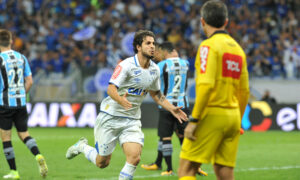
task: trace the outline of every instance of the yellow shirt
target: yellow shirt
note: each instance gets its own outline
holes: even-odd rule
[[[249,84],[247,67],[246,56],[244,52],[237,42],[229,35],[224,31],[217,31],[212,36],[201,43],[199,47],[195,61],[196,75],[196,99],[192,114],[192,118],[199,119],[205,115],[205,108],[208,107],[235,108],[239,108],[241,103],[243,104],[247,104],[248,98],[239,96],[240,92],[244,92],[249,93]],[[244,108],[240,110],[244,113]]]

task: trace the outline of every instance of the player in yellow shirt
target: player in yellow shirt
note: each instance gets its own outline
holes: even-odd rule
[[[206,2],[202,7],[201,12],[201,24],[208,39],[202,42],[198,50],[195,62],[196,72],[196,98],[189,124],[186,128],[184,133],[185,137],[183,143],[180,155],[180,164],[178,173],[180,180],[194,180],[198,169],[202,163],[213,163],[215,172],[218,180],[234,180],[234,175],[233,170],[235,166],[236,157],[240,135],[241,119],[248,101],[249,91],[249,84],[246,60],[246,56],[244,52],[237,42],[224,30],[228,22],[228,11],[226,5],[221,1],[213,1]]]

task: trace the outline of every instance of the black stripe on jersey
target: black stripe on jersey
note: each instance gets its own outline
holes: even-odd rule
[[[166,62],[163,68],[163,77],[165,86],[164,93],[163,91],[164,95],[167,95],[168,89],[168,83],[169,85],[168,80],[168,74],[166,70],[167,66],[167,64]]]
[[[186,92],[188,84],[188,74],[187,76],[188,72],[186,75],[185,86],[185,92]],[[187,108],[186,94],[184,97],[184,107]]]
[[[18,83],[18,79],[19,79],[17,71],[18,69],[16,65],[14,68],[13,68],[15,72],[15,76],[13,81],[15,82],[13,83],[17,85]],[[21,106],[21,99],[18,97],[16,97],[17,106]],[[20,94],[20,91],[18,90],[14,93],[16,93],[16,95]]]
[[[180,75],[180,69],[179,68],[175,70],[175,77],[178,75]],[[176,62],[175,60],[174,65],[175,68],[180,66],[179,62],[177,60]],[[173,96],[173,99],[176,100],[178,99],[178,96]],[[172,105],[177,106],[178,102],[177,104],[177,101],[172,103],[174,104]],[[173,83],[175,83],[175,84],[179,81],[177,81]],[[180,91],[178,94],[179,96]],[[179,87],[180,89],[180,86]]]
[[[15,64],[13,70],[14,68],[15,74],[14,80],[13,80],[16,85],[18,86],[19,75],[18,74],[18,68],[17,64]],[[20,97],[16,97],[16,102],[18,107],[21,106],[21,99]],[[14,55],[10,55],[10,57],[9,55],[10,59],[16,59]],[[20,92],[18,89],[16,92],[16,95],[19,95],[20,93]]]
[[[184,108],[189,108],[187,106],[187,102],[186,97],[188,96],[185,96],[183,97],[184,101]]]
[[[8,106],[9,105],[8,102],[8,79],[5,66],[1,64],[4,62],[2,61],[4,61],[2,57],[0,57],[0,61],[1,73],[4,85],[3,94],[3,104],[4,106]]]

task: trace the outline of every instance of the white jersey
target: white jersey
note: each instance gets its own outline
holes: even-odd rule
[[[160,77],[159,79],[160,72],[159,68],[154,62],[150,60],[150,65],[148,69],[144,69],[140,66],[137,55],[133,56],[124,60],[116,67],[114,72],[109,82],[110,84],[114,84],[118,89],[117,90],[119,95],[122,96],[127,92],[128,92],[127,100],[132,104],[132,108],[126,110],[119,104],[109,96],[104,99],[101,103],[100,110],[101,111],[114,116],[125,117],[136,119],[141,119],[141,112],[140,107],[143,100],[147,94],[149,90],[154,91],[160,91]]]

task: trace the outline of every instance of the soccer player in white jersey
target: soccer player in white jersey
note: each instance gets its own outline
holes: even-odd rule
[[[141,129],[141,113],[140,106],[148,91],[156,103],[172,113],[177,118],[179,122],[187,121],[187,115],[181,109],[181,107],[176,107],[170,103],[160,91],[159,68],[151,59],[153,58],[155,49],[155,36],[151,31],[141,30],[134,35],[133,45],[136,55],[128,58],[121,62],[116,68],[110,80],[107,92],[109,96],[102,101],[99,113],[94,127],[95,147],[88,146],[87,139],[82,138],[68,149],[66,155],[67,159],[71,159],[81,153],[84,153],[86,158],[100,168],[104,168],[108,166],[117,142],[121,145],[126,156],[126,162],[119,176],[119,180],[129,180],[133,179],[133,175],[140,160],[141,153],[144,142],[144,135]]]

